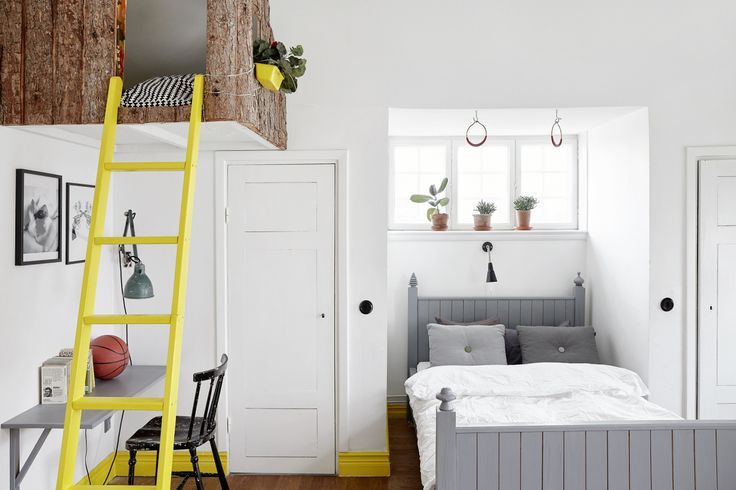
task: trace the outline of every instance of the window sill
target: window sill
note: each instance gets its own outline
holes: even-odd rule
[[[387,233],[389,241],[465,241],[478,240],[513,241],[542,241],[565,240],[587,240],[587,231],[581,230],[531,230],[527,231],[509,230],[476,231],[470,230],[450,230],[442,232],[427,230],[389,230]]]

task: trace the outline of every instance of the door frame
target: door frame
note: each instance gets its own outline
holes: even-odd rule
[[[347,202],[348,150],[244,151],[216,151],[214,156],[215,176],[215,322],[216,361],[222,353],[228,352],[227,295],[227,234],[226,217],[228,168],[248,164],[274,165],[285,164],[299,165],[320,164],[333,164],[335,169],[335,282],[335,358],[335,463],[337,469],[337,453],[347,445],[348,431],[348,386],[348,292],[347,288],[348,266]],[[227,443],[222,450],[229,450],[229,438],[228,421],[230,408],[226,376],[218,418],[217,438]]]
[[[689,419],[698,418],[698,281],[698,244],[699,222],[698,216],[699,204],[699,170],[701,161],[736,159],[736,146],[707,146],[703,147],[687,147],[686,152],[686,251],[685,274],[685,346],[685,417]]]

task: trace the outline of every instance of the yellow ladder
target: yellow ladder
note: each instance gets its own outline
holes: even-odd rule
[[[118,111],[122,90],[122,80],[118,77],[111,78],[108,92],[92,215],[82,287],[68,400],[66,410],[60,461],[57,482],[57,490],[75,489],[74,480],[82,410],[141,410],[162,412],[162,423],[158,469],[158,480],[155,486],[115,487],[157,490],[170,489],[178,390],[183,320],[186,291],[190,236],[203,99],[204,78],[200,75],[195,77],[186,156],[184,162],[113,162]],[[170,326],[164,394],[162,398],[84,397],[84,389],[86,365],[93,326],[108,324],[153,324]],[[119,244],[168,244],[177,246],[173,299],[170,313],[151,315],[95,315],[95,300],[100,258],[102,246]],[[178,236],[123,237],[104,237],[105,220],[111,173],[119,171],[183,171],[184,175]],[[85,489],[105,488],[102,485],[83,485]]]

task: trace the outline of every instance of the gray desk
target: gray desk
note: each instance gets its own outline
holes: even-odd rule
[[[10,490],[17,490],[52,429],[61,429],[64,425],[66,404],[51,404],[43,405],[39,404],[3,423],[0,427],[10,431],[10,447],[9,451],[10,467]],[[102,397],[131,397],[143,392],[165,376],[165,366],[129,366],[124,373],[109,381],[97,380],[95,391],[87,396]],[[42,433],[30,453],[26,461],[20,466],[20,429],[42,429]],[[83,411],[81,429],[89,429],[97,427],[103,422],[107,423],[115,412],[107,410]]]

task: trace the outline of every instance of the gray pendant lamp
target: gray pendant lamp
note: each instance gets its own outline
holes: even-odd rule
[[[150,279],[145,272],[145,266],[138,255],[137,244],[132,244],[133,250],[132,254],[126,251],[124,245],[120,245],[126,267],[134,262],[134,268],[133,273],[126,283],[123,290],[123,296],[128,299],[146,299],[154,297],[153,285]],[[126,222],[123,236],[127,236],[129,230],[132,237],[135,237],[134,221],[135,213],[129,210],[125,214],[126,218]]]
[[[493,246],[491,242],[484,242],[482,246],[482,250],[488,253],[488,267],[486,277],[486,283],[493,283],[497,282],[497,278],[495,273],[491,259],[491,253]]]

